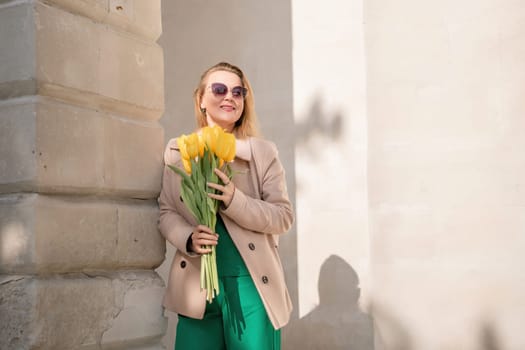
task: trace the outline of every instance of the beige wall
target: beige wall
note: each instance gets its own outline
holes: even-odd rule
[[[365,2],[368,97],[367,101],[369,132],[369,193],[372,289],[371,301],[379,340],[377,349],[525,349],[525,338],[523,334],[525,282],[523,251],[525,247],[525,157],[525,103],[525,4],[521,1],[406,1],[388,2],[372,0]]]
[[[296,162],[297,208],[298,309],[300,318],[284,330],[293,337],[297,349],[350,349],[373,350],[373,329],[371,319],[359,307],[360,294],[366,294],[366,288],[369,254],[367,185],[367,134],[365,60],[363,22],[363,0],[344,1],[332,0],[322,2],[298,0],[292,1],[294,92],[294,118],[297,135],[295,148]]]

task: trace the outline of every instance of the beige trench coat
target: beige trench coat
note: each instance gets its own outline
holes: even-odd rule
[[[232,180],[236,187],[232,201],[228,208],[221,208],[220,214],[232,239],[239,251],[249,271],[275,330],[281,328],[288,322],[292,308],[291,300],[286,286],[281,262],[278,252],[278,235],[288,232],[293,222],[293,210],[287,193],[284,169],[280,163],[275,145],[271,142],[256,138],[237,141],[237,155],[232,165],[234,175]],[[206,297],[205,291],[200,291],[200,256],[187,251],[187,241],[197,223],[182,201],[180,194],[180,177],[165,165],[161,193],[159,198],[160,216],[159,228],[162,234],[177,250],[171,266],[164,304],[167,309],[192,318],[202,319],[205,311]],[[171,164],[182,167],[176,139],[171,139],[167,145],[164,156],[165,164]]]

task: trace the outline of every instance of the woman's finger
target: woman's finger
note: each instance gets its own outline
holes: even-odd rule
[[[211,249],[205,247],[208,246],[217,245],[218,241],[218,235],[215,233],[208,227],[204,225],[197,225],[194,229],[191,235],[191,245],[192,251],[198,254],[205,254],[211,252]]]
[[[214,234],[213,230],[207,226],[205,225],[199,225],[194,229],[194,233],[203,232],[209,233],[210,234]]]
[[[206,254],[211,252],[211,248],[206,248],[203,246],[195,246],[194,248],[193,246],[193,251],[198,254]]]
[[[212,188],[218,190],[222,192],[224,192],[226,188],[226,186],[219,184],[211,182],[208,182],[207,185]]]
[[[220,169],[216,168],[214,170],[215,173],[221,180],[225,185],[229,183],[230,181],[229,177],[223,172]]]
[[[192,241],[197,244],[206,245],[211,244],[216,245],[218,240],[218,235],[216,234],[212,234],[205,232],[201,232],[199,233],[194,233],[192,236]]]
[[[233,192],[223,192],[223,194],[218,194],[208,193],[208,195],[210,198],[218,200],[223,202],[226,208],[227,207],[228,207],[232,201],[233,197]]]

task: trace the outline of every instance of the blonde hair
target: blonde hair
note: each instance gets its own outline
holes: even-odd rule
[[[241,79],[241,85],[247,89],[247,94],[244,99],[244,109],[239,119],[235,124],[233,131],[237,137],[242,138],[259,135],[259,132],[257,122],[257,118],[255,110],[253,92],[250,83],[240,68],[229,63],[225,62],[221,62],[206,70],[201,76],[199,84],[195,90],[193,95],[194,99],[194,110],[198,127],[201,128],[208,125],[207,124],[206,112],[200,108],[202,97],[206,88],[207,79],[210,73],[217,71],[224,71],[234,73]]]

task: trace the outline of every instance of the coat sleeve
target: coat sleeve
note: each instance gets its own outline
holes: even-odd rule
[[[292,226],[294,219],[293,209],[287,193],[285,173],[284,169],[278,157],[277,150],[273,144],[267,141],[259,141],[256,146],[258,151],[254,155],[252,162],[258,162],[257,166],[261,193],[261,198],[252,198],[236,188],[232,201],[228,208],[222,209],[222,213],[226,215],[242,227],[249,230],[261,233],[270,234],[281,234],[287,232]]]
[[[175,148],[175,139],[169,141],[164,154],[164,167],[161,192],[158,200],[160,212],[159,225],[159,229],[164,238],[169,242],[179,251],[190,256],[197,256],[197,254],[187,251],[187,242],[192,232],[195,225],[182,216],[177,208],[182,204],[176,202],[180,200],[180,176],[170,169],[167,165],[181,166],[180,156],[178,151]]]

